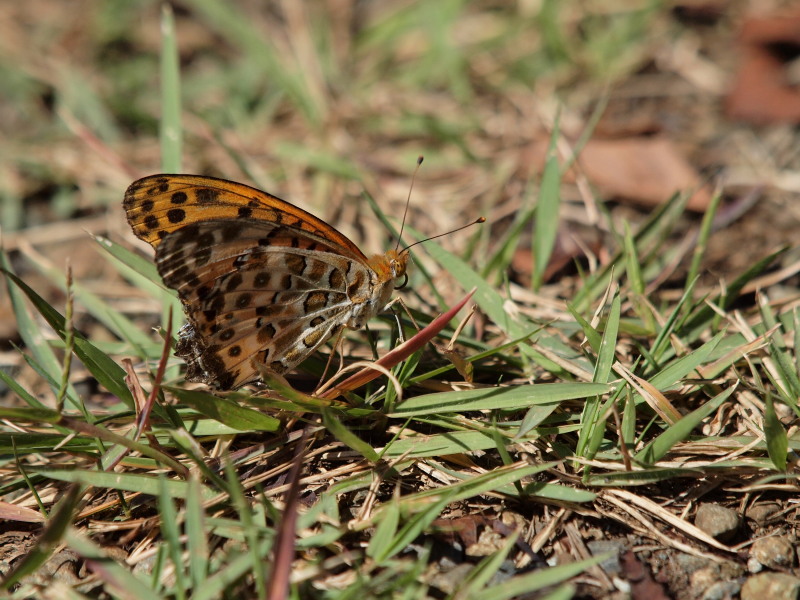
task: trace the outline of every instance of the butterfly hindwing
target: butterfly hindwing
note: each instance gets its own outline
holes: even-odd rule
[[[344,323],[333,314],[328,318],[304,316],[294,321],[276,321],[259,326],[258,319],[237,318],[220,333],[209,336],[200,336],[190,322],[181,331],[176,354],[186,360],[189,367],[186,378],[190,381],[200,381],[224,390],[238,387],[260,379],[257,363],[278,374],[283,374],[301,362],[332,336],[342,329]]]
[[[348,295],[353,282],[367,281],[370,275],[366,266],[334,251],[307,234],[300,238],[292,232],[293,246],[275,225],[254,221],[244,224],[237,222],[238,236],[226,236],[227,219],[195,224],[166,236],[156,250],[156,264],[165,283],[178,292],[189,318],[189,325],[181,334],[177,354],[187,359],[189,370],[187,379],[215,383],[222,388],[237,387],[258,378],[257,369],[249,362],[253,358],[281,374],[298,364],[347,322],[352,304]],[[269,244],[258,244],[267,236],[271,236]]]

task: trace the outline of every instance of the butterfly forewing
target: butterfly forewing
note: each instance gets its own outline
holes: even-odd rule
[[[170,175],[147,176],[131,184],[126,192],[123,204],[129,222],[135,234],[155,248],[166,235],[193,223],[219,219],[253,219],[294,228],[302,232],[307,232],[328,240],[343,250],[366,261],[365,257],[355,244],[337,230],[308,212],[263,191],[241,184],[211,177],[190,175]]]
[[[259,378],[255,361],[280,374],[294,367],[344,326],[359,327],[387,303],[394,277],[404,273],[407,256],[394,253],[368,260],[359,249],[342,234],[309,213],[264,192],[229,181],[190,175],[157,175],[133,183],[126,194],[124,205],[135,234],[156,248],[156,264],[165,284],[178,292],[189,321],[181,331],[176,353],[187,360],[187,380],[209,383],[223,389],[236,388]]]

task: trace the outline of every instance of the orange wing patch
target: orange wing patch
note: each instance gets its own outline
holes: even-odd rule
[[[279,198],[250,186],[216,178],[202,176],[161,174],[146,177],[131,184],[125,194],[123,204],[129,223],[137,236],[156,249],[165,236],[190,224],[223,219],[252,219],[301,230],[322,238],[346,249],[356,258],[366,261],[365,257],[358,247],[345,236],[317,217]]]

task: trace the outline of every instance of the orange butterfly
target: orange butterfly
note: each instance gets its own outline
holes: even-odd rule
[[[236,388],[259,379],[256,361],[280,375],[293,368],[344,327],[358,329],[385,307],[397,282],[405,277],[409,252],[392,250],[367,258],[352,241],[330,225],[299,208],[265,192],[235,182],[199,175],[161,175],[148,176],[131,184],[123,199],[128,221],[137,236],[154,247],[157,268],[166,285],[177,291],[189,321],[180,331],[175,355],[187,359],[187,381],[200,381],[224,390]]]

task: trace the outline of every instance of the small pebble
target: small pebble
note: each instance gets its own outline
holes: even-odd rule
[[[716,583],[707,589],[703,595],[701,600],[728,600],[735,597],[740,592],[741,584],[734,580],[729,581],[721,581]]]
[[[745,516],[749,519],[753,520],[756,524],[762,527],[770,522],[780,512],[781,507],[778,503],[772,502],[761,502],[749,507],[745,512]]]
[[[750,556],[747,561],[747,570],[752,574],[760,573],[764,567],[756,558]]]
[[[446,594],[453,594],[466,579],[473,567],[468,563],[464,563],[449,571],[437,573],[430,578],[430,584]]]
[[[593,556],[601,555],[610,552],[614,553],[610,557],[600,563],[600,566],[607,575],[611,576],[618,575],[621,571],[620,555],[625,550],[625,542],[618,540],[601,540],[597,541],[590,541],[586,544]]]
[[[800,594],[800,579],[782,573],[766,572],[749,577],[742,587],[740,596],[741,600],[796,600]]]
[[[688,574],[690,574],[699,569],[709,566],[714,566],[708,559],[680,552],[675,554],[672,558],[680,570]]]
[[[794,562],[794,557],[795,553],[793,544],[787,538],[780,536],[772,536],[758,539],[753,544],[750,551],[750,556],[755,559],[761,564],[771,569],[791,567]]]
[[[740,523],[740,518],[738,513],[734,510],[712,503],[700,504],[695,517],[695,525],[702,530],[721,542],[725,542],[731,540],[737,533]]]
[[[699,592],[706,590],[712,587],[712,585],[718,582],[720,578],[719,569],[716,565],[712,565],[695,570],[689,577],[689,580],[692,590]]]

